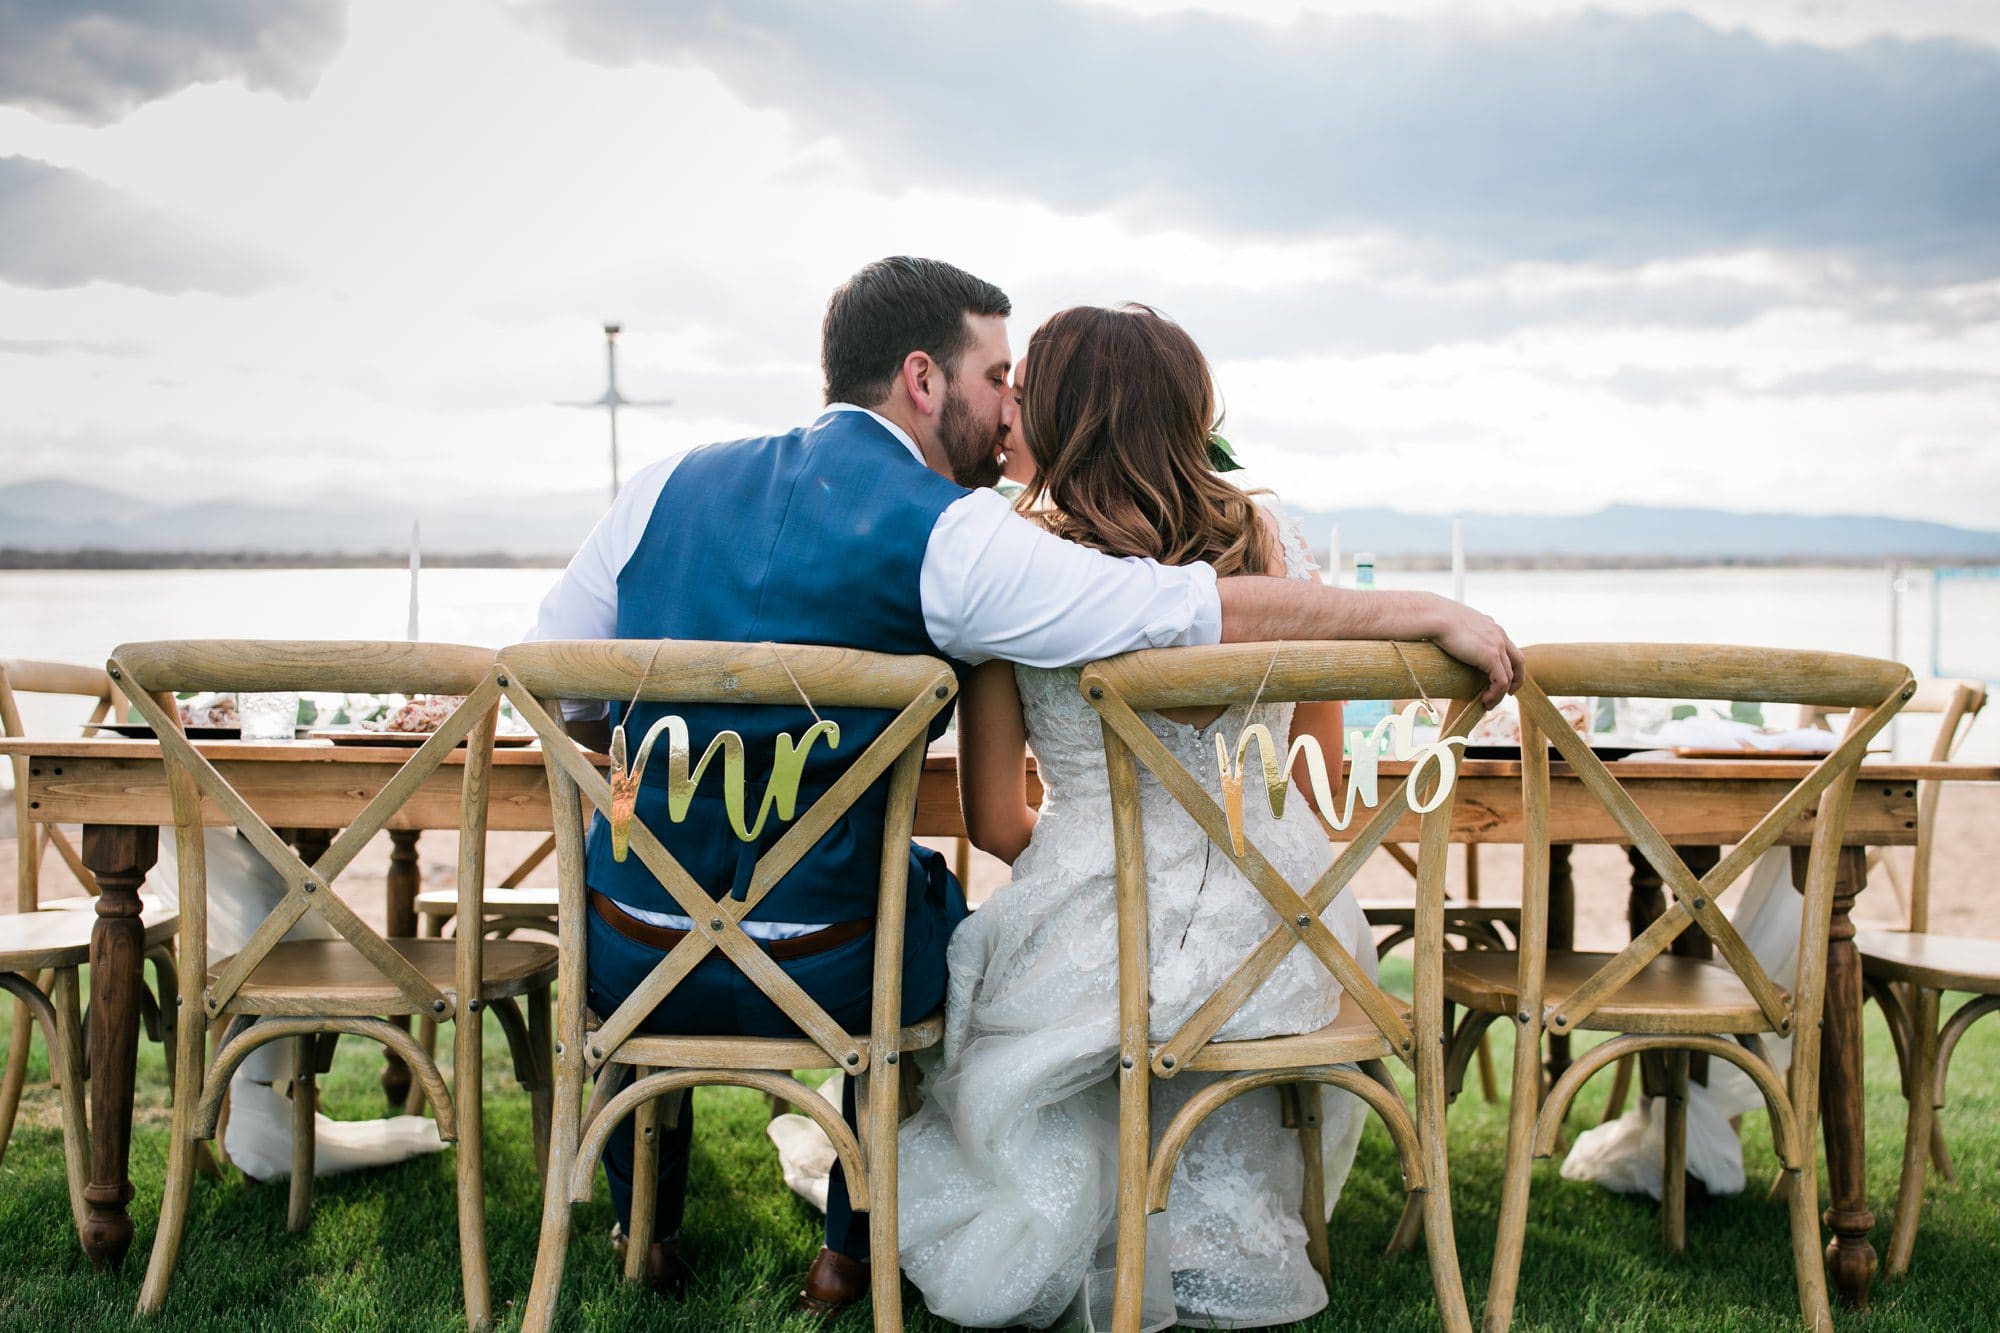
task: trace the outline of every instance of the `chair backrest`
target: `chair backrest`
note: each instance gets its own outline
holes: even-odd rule
[[[887,655],[820,646],[674,641],[542,641],[503,649],[493,672],[518,714],[541,736],[557,833],[560,956],[558,1042],[580,1042],[590,1068],[601,1067],[703,957],[718,949],[826,1053],[829,1064],[857,1074],[893,1049],[900,1021],[901,944],[908,887],[908,852],[929,722],[953,699],[958,684],[950,666],[932,657]],[[582,1002],[586,956],[584,832],[580,798],[609,820],[613,810],[613,787],[568,737],[555,701],[641,702],[798,708],[801,693],[816,707],[895,710],[894,720],[759,857],[745,894],[713,896],[685,870],[641,819],[631,819],[629,846],[696,927],[585,1041]],[[740,923],[845,812],[892,767],[878,885],[871,1047],[865,1050],[742,930]]]
[[[1151,1052],[1151,1069],[1166,1078],[1185,1068],[1291,951],[1302,944],[1330,972],[1403,1062],[1415,1063],[1414,1036],[1395,1005],[1318,917],[1413,806],[1431,805],[1421,816],[1418,860],[1415,1007],[1417,1021],[1440,1014],[1444,870],[1455,792],[1437,793],[1441,763],[1420,763],[1404,781],[1378,806],[1317,881],[1303,892],[1288,883],[1246,834],[1240,845],[1224,807],[1138,716],[1139,712],[1184,707],[1332,700],[1393,699],[1408,696],[1414,675],[1429,698],[1450,704],[1441,737],[1463,738],[1484,713],[1477,699],[1487,684],[1483,676],[1428,645],[1349,642],[1226,645],[1141,651],[1093,663],[1084,669],[1080,688],[1100,716],[1111,789],[1119,944],[1121,1030],[1144,1044],[1150,1031],[1147,994],[1150,975],[1144,832],[1140,816],[1139,767],[1145,767],[1275,910],[1279,924],[1175,1033]],[[1225,775],[1225,802],[1236,798]],[[1280,767],[1287,782],[1292,766],[1288,758]]]
[[[331,883],[463,741],[467,745],[462,778],[459,885],[462,919],[478,922],[483,904],[486,806],[499,692],[491,677],[493,650],[468,646],[398,642],[209,640],[132,643],[115,649],[107,671],[154,730],[165,757],[175,817],[180,893],[181,968],[183,977],[207,976],[205,822],[204,799],[221,812],[290,886],[288,891],[203,995],[204,1014],[218,1015],[286,932],[309,910],[320,916],[421,1011],[443,1018],[451,1007],[439,990],[331,890]],[[310,866],[306,864],[183,734],[172,693],[192,689],[246,692],[329,691],[464,696],[463,702],[411,756]],[[459,931],[455,979],[460,997],[478,997],[482,931]]]
[[[1539,1015],[1547,934],[1550,744],[1659,874],[1676,902],[1545,1017],[1548,1030],[1561,1035],[1573,1031],[1694,923],[1707,934],[1721,960],[1742,982],[1773,1032],[1798,1038],[1792,1069],[1815,1063],[1836,864],[1856,775],[1867,746],[1916,689],[1907,667],[1892,661],[1829,653],[1696,644],[1565,644],[1527,649],[1528,679],[1519,692],[1523,754],[1523,800],[1526,817],[1520,986],[1522,1007]],[[1711,698],[1750,702],[1808,704],[1850,711],[1849,723],[1837,745],[1706,875],[1695,876],[1618,780],[1616,769],[1599,758],[1550,702],[1550,695],[1662,698]],[[1814,817],[1795,985],[1789,994],[1773,982],[1716,901],[1801,818]]]
[[[121,697],[103,670],[76,665],[20,659],[0,659],[0,735],[19,737],[27,735],[16,695],[23,694],[67,696],[93,700],[93,706],[83,724],[86,728],[101,721],[109,714],[115,719]],[[34,911],[39,905],[40,855],[52,845],[78,882],[92,895],[99,893],[98,883],[64,833],[54,825],[32,825],[27,818],[27,758],[12,757],[17,834],[17,911]]]
[[[1934,678],[1921,681],[1902,712],[1938,716],[1938,722],[1928,758],[1934,763],[1951,761],[1987,701],[1987,686],[1981,681],[1970,679]],[[1918,784],[1918,839],[1913,851],[1908,899],[1908,929],[1920,933],[1928,929],[1931,870],[1938,805],[1945,785],[1942,781],[1928,781]],[[1833,710],[1808,706],[1801,710],[1801,725],[1830,726],[1829,715]]]

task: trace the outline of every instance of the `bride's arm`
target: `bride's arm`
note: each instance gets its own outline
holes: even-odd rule
[[[958,711],[960,797],[968,835],[973,845],[1011,865],[1027,845],[1038,816],[1026,796],[1026,728],[1011,663],[990,661],[975,668],[965,680]]]
[[[1292,720],[1290,741],[1307,734],[1315,738],[1325,759],[1330,792],[1335,803],[1340,801],[1344,778],[1342,725],[1344,704],[1340,701],[1315,701],[1296,704]],[[1279,534],[1286,530],[1303,558],[1303,569],[1297,577],[1318,582],[1318,568],[1305,548],[1303,536],[1296,524],[1288,521],[1274,502],[1266,502],[1264,524],[1265,568],[1286,569],[1285,538]],[[1293,765],[1290,776],[1296,790],[1331,832],[1328,816],[1339,811],[1320,811],[1314,797],[1306,761],[1302,755]]]
[[[1339,701],[1302,703],[1295,706],[1291,735],[1295,741],[1299,736],[1310,734],[1318,741],[1325,759],[1331,794],[1337,805],[1341,800],[1341,790],[1344,780],[1342,723],[1344,704]],[[1324,823],[1333,812],[1319,809],[1312,793],[1305,757],[1301,756],[1294,764],[1290,776],[1295,789]]]

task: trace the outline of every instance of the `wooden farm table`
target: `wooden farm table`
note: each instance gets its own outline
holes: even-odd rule
[[[29,819],[84,825],[82,856],[102,885],[91,952],[90,1097],[94,1154],[84,1247],[100,1266],[118,1265],[130,1244],[128,1160],[142,956],[139,885],[158,857],[157,827],[173,822],[163,763],[152,740],[0,740],[0,754],[27,757]],[[1919,780],[2000,781],[2000,765],[1869,763],[1856,787],[1837,884],[1830,945],[1821,1090],[1831,1205],[1826,1215],[1834,1280],[1848,1304],[1863,1307],[1876,1265],[1863,1177],[1861,973],[1849,912],[1866,883],[1865,847],[1914,844]],[[197,741],[199,749],[273,826],[309,830],[337,829],[354,817],[410,756],[408,748]],[[1672,844],[1699,848],[1735,843],[1811,767],[1802,761],[1625,761],[1617,766],[1626,788]],[[458,827],[459,782],[455,759],[439,769],[388,824],[399,843],[391,872],[390,932],[414,933],[415,837],[421,830]],[[1520,841],[1519,761],[1469,760],[1460,765],[1453,839],[1462,843]],[[495,830],[547,831],[552,821],[541,755],[531,746],[496,752],[488,826]],[[1627,843],[1624,833],[1562,764],[1552,770],[1551,834],[1558,844]],[[921,779],[917,831],[922,836],[961,836],[954,754],[933,752]],[[1812,837],[1811,814],[1787,831],[1784,843],[1800,847]],[[1554,909],[1573,891],[1560,873],[1552,885]],[[219,827],[229,823],[220,810],[205,805],[206,818]],[[1415,842],[1414,818],[1391,837]],[[1401,776],[1402,767],[1385,763],[1384,777]]]

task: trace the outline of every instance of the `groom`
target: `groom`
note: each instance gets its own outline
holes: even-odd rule
[[[827,409],[810,425],[781,435],[709,445],[656,463],[631,479],[542,604],[534,637],[775,641],[1059,668],[1138,648],[1284,638],[1429,640],[1487,673],[1490,705],[1522,678],[1521,654],[1491,619],[1431,594],[1345,591],[1271,577],[1218,577],[1205,563],[1179,568],[1106,555],[1046,534],[990,489],[1013,414],[1004,292],[942,261],[896,257],[869,264],[832,294],[821,333]],[[851,1031],[868,1025],[874,899],[886,781],[810,851],[742,924],[802,988]],[[637,858],[614,861],[602,818],[588,841],[590,1005],[599,1014],[613,1010],[692,926]],[[946,940],[966,911],[961,889],[937,853],[913,846],[904,963],[904,1022],[914,1021],[943,1002]],[[654,1031],[793,1036],[792,1024],[726,958],[710,953],[654,1013]],[[711,895],[740,890],[778,825],[756,844],[740,843],[715,809],[668,821],[663,786],[641,789],[636,812]],[[828,1194],[826,1244],[809,1271],[798,1308],[828,1315],[868,1294],[868,1232],[835,1165]],[[647,1245],[653,1285],[671,1294],[691,1276],[678,1248],[692,1130],[691,1105],[661,1142],[655,1235],[626,1240]],[[808,720],[804,710],[682,706],[696,753],[717,730],[736,729],[753,755],[769,754],[776,734]],[[813,750],[801,788],[813,794],[874,738],[887,718],[864,712],[844,719],[841,756]],[[620,1227],[629,1227],[634,1132],[630,1118],[614,1132],[604,1157]],[[572,729],[588,744],[609,734],[602,704],[594,721],[571,710]],[[642,735],[663,708],[641,704],[624,719],[628,735]],[[841,1111],[855,1120],[851,1081]]]

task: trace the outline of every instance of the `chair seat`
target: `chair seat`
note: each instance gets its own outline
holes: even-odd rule
[[[336,1016],[402,1015],[424,1012],[345,939],[279,942],[254,970],[222,1012],[252,1014],[298,1014]],[[517,996],[552,982],[557,972],[557,950],[548,944],[497,939],[484,943],[481,1000]],[[456,941],[397,938],[386,941],[455,1005]],[[209,981],[211,985],[232,960],[225,958],[210,965]]]
[[[0,972],[30,972],[48,968],[74,968],[88,963],[90,936],[97,920],[93,898],[82,898],[49,905],[35,912],[0,916]],[[146,896],[143,901],[144,947],[148,950],[170,943],[178,927],[178,914],[171,902]]]
[[[1213,1041],[1199,1050],[1188,1062],[1187,1069],[1200,1071],[1250,1071],[1281,1068],[1300,1068],[1388,1057],[1394,1050],[1357,1004],[1344,1002],[1332,1023],[1310,1033],[1231,1041]],[[1410,1004],[1401,998],[1390,994],[1387,999],[1406,1024],[1410,1019]]]
[[[1446,922],[1517,924],[1522,914],[1518,903],[1489,903],[1447,899],[1443,904]],[[1372,926],[1413,926],[1415,921],[1415,905],[1412,900],[1388,898],[1362,898],[1358,903]]]
[[[1638,1033],[1730,1034],[1767,1032],[1773,1029],[1740,979],[1724,965],[1703,959],[1663,955],[1652,960],[1598,1009],[1575,1026],[1580,1029]],[[1518,1012],[1517,951],[1448,952],[1444,961],[1444,992],[1448,1001],[1482,1012],[1510,1015]],[[1544,1005],[1557,1010],[1616,954],[1552,951],[1548,954],[1543,987]]]
[[[833,1067],[824,1049],[804,1037],[783,1037],[639,1035],[627,1039],[613,1056],[613,1062],[662,1068],[756,1070],[820,1069]],[[944,1018],[941,1010],[899,1030],[896,1047],[901,1051],[920,1050],[935,1046],[943,1038]],[[594,1014],[588,1018],[586,1044],[593,1042],[600,1020]],[[865,1035],[855,1034],[853,1040],[858,1047],[867,1046]]]
[[[483,898],[483,912],[488,917],[520,918],[553,920],[558,912],[558,889],[553,885],[509,888],[487,888]],[[415,898],[415,910],[421,916],[453,917],[458,909],[458,893],[455,887],[422,890]]]
[[[1931,989],[1946,989],[1991,994],[2000,993],[2000,940],[1987,940],[1922,933],[1858,931],[1856,937],[1866,974],[1892,981],[1909,982]]]

